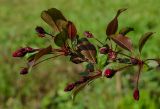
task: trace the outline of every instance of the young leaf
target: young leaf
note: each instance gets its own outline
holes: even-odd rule
[[[81,56],[75,53],[73,53],[72,55],[71,53],[70,61],[71,61],[76,64],[78,64],[84,62],[84,60],[85,60],[83,56]]]
[[[94,70],[94,65],[92,63],[88,63],[86,66],[86,70],[89,72],[93,72]]]
[[[65,18],[61,12],[55,8],[51,8],[51,9],[46,10],[48,11],[43,11],[41,14],[41,18],[54,29],[54,30],[59,32],[63,30],[63,28],[66,28],[67,22],[66,18]]]
[[[97,55],[96,49],[94,45],[89,42],[86,38],[83,38],[79,40],[79,43],[77,47],[80,52],[89,62],[93,63],[97,63],[96,55]]]
[[[134,28],[128,27],[124,27],[126,28],[122,28],[119,33],[120,35],[121,33],[124,37],[128,32],[133,31],[134,31]]]
[[[106,35],[110,37],[112,34],[115,34],[118,28],[118,17],[122,12],[126,10],[127,9],[119,9],[117,12],[116,16],[114,18],[108,25],[106,31]]]
[[[77,34],[77,30],[74,24],[70,21],[68,21],[67,28],[69,39],[73,40],[76,36]]]
[[[143,35],[142,36],[139,41],[139,52],[141,53],[143,47],[146,42],[150,37],[151,36],[155,33],[152,32],[148,32]]]
[[[43,56],[47,54],[50,54],[52,51],[52,46],[51,45],[49,46],[48,47],[41,50],[35,55],[34,61],[36,61],[42,57]]]
[[[116,35],[117,36],[112,35],[111,37],[114,42],[121,47],[129,51],[132,51],[133,49],[131,40],[127,37],[120,34]]]
[[[38,60],[43,56],[47,54],[50,54],[52,51],[52,46],[48,46],[47,48],[41,49],[38,53],[34,54],[30,57],[28,59],[28,66],[30,70],[31,68],[36,62]]]
[[[66,43],[67,38],[67,34],[65,30],[62,31],[58,34],[55,36],[54,41],[57,46],[61,47],[65,45]]]

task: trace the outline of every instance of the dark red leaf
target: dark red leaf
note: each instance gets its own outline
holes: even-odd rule
[[[146,42],[154,33],[152,32],[148,32],[143,35],[142,36],[139,41],[139,51],[141,54],[142,49]]]
[[[77,47],[80,52],[89,62],[93,63],[97,63],[96,55],[97,55],[96,49],[94,45],[89,42],[86,38],[82,38],[82,40],[81,38]]]
[[[111,36],[112,40],[118,45],[123,48],[127,50],[132,51],[133,49],[131,40],[127,37],[120,34],[119,34],[115,36]]]
[[[67,28],[69,38],[72,40],[76,37],[77,33],[77,30],[74,24],[70,21],[68,21]]]
[[[70,61],[71,61],[76,64],[77,64],[81,63],[85,61],[84,57],[83,57],[79,55],[74,53],[75,54],[71,54]]]
[[[63,30],[63,28],[66,28],[67,22],[66,18],[65,18],[61,12],[55,8],[51,8],[51,9],[46,10],[48,11],[43,11],[41,14],[41,18],[48,24],[56,31],[58,31],[58,32]]]
[[[111,35],[115,34],[118,28],[118,17],[120,14],[121,13],[127,9],[119,9],[117,12],[116,16],[114,18],[108,25],[106,30],[106,34],[107,36],[111,36]]]
[[[42,57],[43,56],[47,54],[50,54],[52,51],[52,46],[51,45],[46,48],[40,50],[35,56],[34,61],[36,61]]]

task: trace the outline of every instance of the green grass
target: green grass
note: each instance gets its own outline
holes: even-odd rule
[[[54,7],[61,10],[68,19],[74,22],[78,30],[78,32],[82,37],[85,30],[89,30],[99,39],[103,41],[106,38],[105,31],[107,24],[114,16],[118,8],[128,8],[128,10],[119,17],[119,27],[131,26],[135,28],[134,32],[127,34],[132,40],[136,50],[137,46],[137,43],[141,35],[149,31],[153,31],[157,33],[154,36],[146,45],[143,52],[143,57],[155,57],[159,56],[160,40],[159,36],[160,24],[159,15],[160,17],[160,0],[97,0],[99,1],[93,0],[38,0],[0,0],[0,50],[1,54],[0,59],[0,109],[26,109],[30,108],[33,109],[37,108],[44,109],[73,109],[71,108],[80,109],[107,109],[105,108],[114,109],[158,109],[160,106],[160,101],[158,96],[160,91],[159,86],[158,87],[160,81],[158,77],[159,73],[154,71],[150,72],[142,73],[141,84],[141,98],[139,102],[135,102],[132,98],[133,83],[128,82],[130,73],[135,73],[133,72],[127,72],[122,75],[122,81],[123,87],[121,96],[118,96],[118,93],[116,89],[116,79],[114,78],[111,80],[103,79],[97,80],[78,95],[77,100],[73,104],[70,98],[70,93],[64,93],[63,90],[66,84],[77,79],[78,72],[81,66],[76,67],[72,63],[61,61],[64,59],[58,59],[53,62],[46,62],[37,68],[27,76],[19,76],[19,70],[25,63],[21,60],[12,58],[11,53],[17,48],[26,46],[43,47],[49,44],[47,39],[44,40],[37,37],[34,28],[38,25],[45,27],[50,33],[52,30],[40,17],[40,12],[49,8]],[[63,68],[60,66],[66,66]]]

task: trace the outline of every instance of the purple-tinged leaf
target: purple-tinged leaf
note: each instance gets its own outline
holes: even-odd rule
[[[118,17],[122,12],[126,10],[127,9],[119,9],[117,12],[116,16],[114,18],[108,25],[106,31],[106,35],[110,37],[111,35],[115,34],[118,28]]]
[[[76,64],[77,64],[81,63],[85,61],[84,57],[74,53],[75,54],[71,54],[70,61],[71,61]]]
[[[147,41],[154,33],[152,32],[148,32],[143,35],[142,36],[139,41],[139,51],[141,54],[142,49]]]
[[[77,30],[74,24],[70,21],[68,21],[67,28],[68,35],[69,39],[73,40],[77,35]]]
[[[48,46],[47,48],[44,48],[39,51],[39,52],[32,55],[30,55],[32,56],[27,59],[28,61],[27,66],[28,64],[29,71],[35,63],[43,56],[51,53],[52,51],[52,46]]]
[[[79,40],[79,43],[77,47],[80,52],[89,62],[93,63],[97,63],[97,59],[96,58],[97,52],[95,46],[89,42],[86,38],[83,38]]]
[[[35,56],[34,61],[36,61],[42,57],[43,56],[51,53],[52,51],[52,46],[51,45],[46,48],[40,50]]]
[[[60,11],[55,8],[51,8],[51,9],[46,10],[48,11],[43,11],[41,14],[41,18],[48,24],[57,32],[58,31],[59,32],[63,30],[63,28],[66,28],[67,22],[66,18],[65,18],[61,12],[62,11]]]
[[[116,35],[117,36],[112,35],[111,37],[114,42],[121,47],[129,51],[132,51],[133,49],[131,40],[127,37],[120,34]]]

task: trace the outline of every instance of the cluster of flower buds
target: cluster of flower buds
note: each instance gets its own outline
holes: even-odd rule
[[[85,85],[92,80],[101,77],[104,73],[104,76],[108,78],[112,78],[117,72],[132,66],[138,66],[139,70],[137,76],[136,87],[133,93],[133,96],[135,100],[139,100],[139,96],[138,83],[140,74],[143,67],[145,65],[149,66],[147,62],[148,61],[150,60],[158,62],[158,68],[160,65],[160,59],[151,59],[141,60],[141,56],[137,57],[133,55],[133,47],[132,42],[129,37],[126,36],[128,32],[135,30],[131,27],[127,27],[123,28],[118,32],[118,18],[122,12],[123,12],[127,9],[118,9],[117,13],[113,19],[109,22],[106,29],[106,33],[107,37],[104,43],[102,42],[98,39],[89,31],[85,31],[84,34],[85,38],[80,38],[78,34],[77,35],[77,30],[74,24],[70,21],[66,19],[60,11],[55,8],[51,8],[42,12],[41,17],[44,21],[52,27],[55,33],[54,35],[51,34],[46,32],[41,26],[37,26],[35,29],[39,37],[45,37],[45,35],[47,35],[51,36],[54,43],[58,48],[52,48],[52,46],[51,45],[45,48],[35,49],[34,49],[30,47],[21,48],[16,51],[11,55],[14,57],[23,57],[28,53],[32,53],[30,57],[27,58],[28,64],[27,62],[27,67],[22,68],[20,74],[27,74],[29,69],[36,65],[46,60],[60,56],[69,56],[71,62],[76,63],[74,64],[79,64],[83,62],[87,63],[87,66],[84,73],[79,80],[73,83],[67,85],[67,86],[64,91],[70,91],[74,89],[77,89],[78,93],[82,88],[77,86]],[[107,62],[104,65],[100,66],[99,65],[98,53],[95,45],[91,43],[88,39],[92,38],[96,40],[101,46],[98,45],[99,53],[104,55],[108,58],[103,62]],[[142,49],[146,42],[153,33],[154,32],[148,32],[143,35],[139,41],[139,54],[141,54]],[[119,64],[124,64],[125,66],[118,69],[112,69],[106,66],[114,62],[115,62]],[[48,55],[52,54],[55,55],[51,57],[40,61],[39,59],[44,56]],[[128,51],[130,55],[127,54],[127,52],[123,52],[123,50],[127,50]],[[107,68],[103,70],[102,74],[101,68],[102,70],[102,66]],[[39,51],[35,53],[34,54],[35,51]]]

